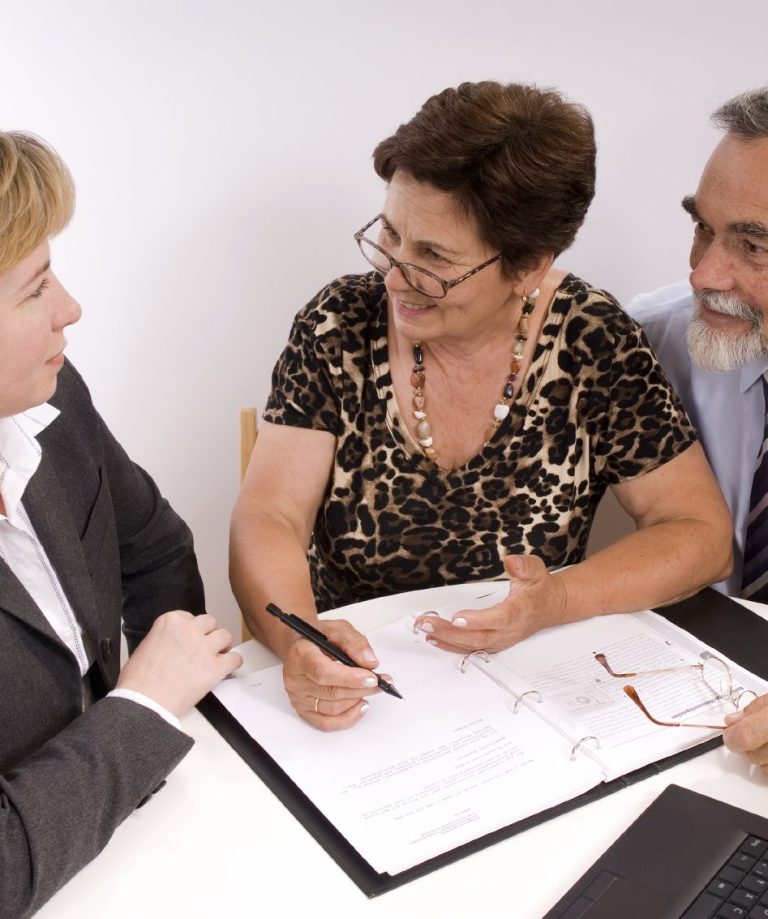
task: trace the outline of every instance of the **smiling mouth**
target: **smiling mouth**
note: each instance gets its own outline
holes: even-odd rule
[[[699,303],[700,317],[706,322],[713,326],[721,327],[754,325],[754,322],[746,317],[736,316],[729,312],[717,309],[710,305],[700,301]]]
[[[695,301],[698,311],[698,315],[706,321],[717,324],[735,323],[744,324],[749,324],[756,328],[762,328],[763,320],[761,313],[748,303],[733,295],[694,291]]]
[[[737,318],[732,316],[732,314],[716,309],[709,305],[705,303],[700,303],[700,308],[704,314],[709,314],[717,316],[721,316],[731,318]]]
[[[399,305],[404,308],[411,311],[424,311],[433,308],[435,304],[424,304],[412,303],[401,300],[399,300]]]

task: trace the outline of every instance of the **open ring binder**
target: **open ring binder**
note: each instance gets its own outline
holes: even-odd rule
[[[512,710],[512,714],[518,714],[519,706],[527,696],[534,696],[536,702],[540,703],[543,701],[540,693],[536,690],[529,690],[516,697]]]
[[[490,655],[484,650],[478,650],[466,654],[462,659],[459,665],[459,670],[465,674],[467,665],[471,658],[477,656],[487,663],[490,661]]]
[[[439,616],[438,612],[434,610],[426,610],[418,615],[425,616]],[[420,634],[420,631],[414,623],[413,630],[412,628],[413,634]]]
[[[599,738],[593,735],[587,735],[581,738],[573,747],[569,757],[571,761],[575,760],[576,754],[581,746],[586,744],[589,740],[594,742],[594,749],[600,749],[600,743]]]
[[[581,792],[575,787],[563,792],[557,803],[551,804],[549,796],[539,811],[520,817],[513,814],[498,829],[477,828],[474,837],[470,831],[460,838],[446,839],[442,851],[431,853],[407,868],[394,857],[392,866],[373,867],[368,850],[351,842],[345,825],[337,826],[338,811],[328,812],[313,801],[314,785],[308,790],[304,772],[293,778],[282,758],[283,733],[265,734],[264,722],[254,715],[254,705],[263,688],[243,684],[242,679],[224,681],[197,706],[213,725],[368,897],[376,896],[567,811],[600,798],[722,744],[720,735],[674,753],[658,753],[638,766],[631,764],[623,771],[617,766],[600,770],[595,784]],[[690,633],[686,641],[702,640],[740,666],[768,679],[768,656],[764,653],[768,637],[768,623],[728,598],[709,589],[681,603],[659,610],[660,616]],[[525,697],[534,717],[545,721],[563,736],[562,758],[572,771],[604,754],[595,752],[595,738],[584,730],[565,733],[549,714],[549,700],[545,694],[541,705]],[[488,662],[483,655],[466,659],[500,685],[493,673],[501,655],[493,654]],[[232,691],[237,688],[247,691],[248,697],[241,722],[234,711]],[[261,672],[264,682],[274,669],[274,687],[282,687],[281,668],[270,668]],[[518,693],[508,686],[509,699],[522,697],[525,687],[520,684]],[[375,764],[378,769],[383,744],[375,744]],[[516,805],[519,796],[511,794],[499,799]],[[604,630],[604,620],[594,619],[594,630]],[[449,669],[454,673],[461,658],[457,656]],[[514,721],[515,738],[524,736]],[[317,767],[313,757],[311,774],[314,781]],[[322,748],[321,737],[308,736]],[[463,698],[465,694],[463,684],[455,690]],[[727,616],[730,629],[724,630],[722,624]],[[568,751],[577,762],[568,764]],[[296,717],[288,712],[289,726]],[[397,623],[399,629],[411,627]],[[602,749],[609,753],[605,742]]]

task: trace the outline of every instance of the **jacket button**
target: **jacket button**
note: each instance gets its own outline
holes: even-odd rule
[[[101,656],[103,661],[107,662],[110,658],[112,654],[113,648],[113,642],[111,638],[106,638],[101,640],[100,644]]]
[[[167,780],[163,780],[151,793],[143,797],[136,806],[136,810],[142,807],[151,800],[152,796],[156,794],[167,784]]]

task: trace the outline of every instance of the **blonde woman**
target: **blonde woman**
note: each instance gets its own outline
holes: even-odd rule
[[[128,458],[94,409],[83,380],[65,358],[65,328],[80,318],[80,308],[53,272],[48,241],[68,223],[75,199],[69,172],[53,150],[34,136],[0,132],[0,673],[0,913],[5,919],[30,915],[105,845],[117,825],[156,790],[193,743],[180,729],[178,718],[242,660],[230,649],[231,637],[204,613],[204,596],[188,528],[161,496],[151,478]],[[141,643],[120,672],[120,621],[132,650]]]

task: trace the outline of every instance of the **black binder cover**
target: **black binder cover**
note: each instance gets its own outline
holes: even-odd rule
[[[212,725],[369,898],[379,895],[552,818],[588,803],[717,747],[723,742],[716,738],[600,785],[575,798],[474,840],[397,874],[378,873],[369,865],[301,790],[212,694],[208,694],[197,707]],[[725,656],[764,679],[768,679],[768,622],[722,594],[708,588],[690,599],[655,611],[700,640],[722,652]]]

